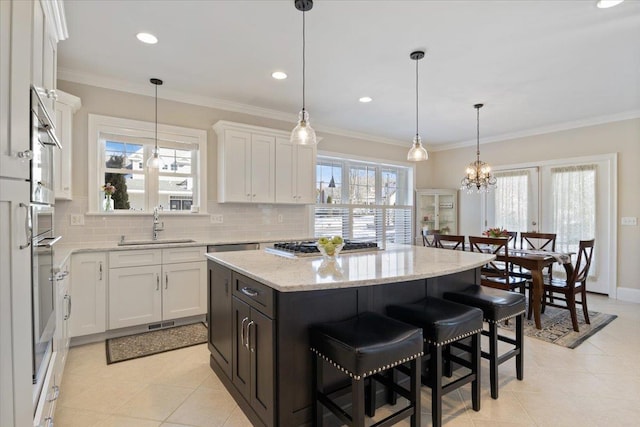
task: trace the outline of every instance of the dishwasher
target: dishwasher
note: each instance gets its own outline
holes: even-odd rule
[[[218,252],[241,251],[244,250],[257,250],[261,247],[259,243],[233,243],[229,244],[221,244],[211,245],[207,246],[207,253]]]

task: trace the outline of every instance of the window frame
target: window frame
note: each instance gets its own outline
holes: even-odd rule
[[[141,211],[121,210],[115,210],[107,213],[100,209],[101,198],[100,186],[103,185],[105,166],[104,135],[119,135],[125,138],[136,139],[155,140],[155,122],[142,121],[92,114],[88,114],[88,201],[87,214],[112,215],[149,215],[153,210],[151,204],[157,197],[159,189],[159,176],[163,176],[162,172],[153,170],[144,172],[145,180],[150,179],[156,180],[145,191],[145,210]],[[158,141],[166,142],[168,147],[178,148],[182,145],[186,145],[198,151],[197,161],[191,166],[198,170],[194,175],[197,181],[194,185],[193,198],[193,206],[199,206],[199,215],[207,214],[207,132],[203,130],[157,123]],[[188,211],[170,211],[168,205],[162,214],[177,215],[194,215]],[[145,143],[143,163],[152,153],[152,148]],[[159,143],[161,149],[163,144]]]
[[[381,219],[384,224],[388,212],[405,209],[409,211],[411,228],[414,220],[415,212],[414,202],[415,192],[415,181],[416,167],[415,163],[392,161],[332,152],[319,151],[317,155],[317,165],[328,163],[340,164],[342,188],[340,198],[331,207],[350,210],[349,218],[353,218],[354,210],[365,209],[379,210],[383,213]],[[350,204],[349,173],[351,165],[357,166],[361,164],[367,164],[375,167],[375,204]],[[382,172],[386,169],[399,167],[406,168],[406,204],[386,205],[382,204]],[[317,202],[309,208],[309,226],[311,235],[316,235],[315,219],[316,213],[316,207],[327,208],[330,204]],[[413,241],[413,230],[411,229],[408,240],[409,244]],[[382,230],[383,236],[387,235],[386,228],[383,224]],[[353,223],[348,228],[353,232]],[[317,177],[315,184],[317,186]]]

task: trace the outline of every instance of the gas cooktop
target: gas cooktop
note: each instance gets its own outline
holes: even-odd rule
[[[295,242],[283,242],[275,243],[272,248],[267,248],[266,251],[280,255],[292,257],[302,257],[321,256],[320,252],[315,241],[297,241]],[[380,250],[376,242],[357,241],[345,240],[341,253],[366,252]]]

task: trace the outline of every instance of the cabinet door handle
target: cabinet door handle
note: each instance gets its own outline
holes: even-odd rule
[[[101,281],[103,278],[103,265],[101,261],[99,264],[99,280]]]
[[[19,203],[19,207],[23,207],[26,211],[25,220],[25,245],[19,245],[19,249],[23,250],[30,247],[32,239],[31,216],[31,211],[29,205],[23,203]]]
[[[247,348],[248,348],[248,340],[245,345],[245,323],[249,320],[248,317],[246,317],[242,320],[241,327],[241,344]]]
[[[159,289],[160,283],[159,285],[160,278],[159,280],[159,276],[160,275],[156,274],[156,291],[160,290]]]
[[[248,349],[252,352],[254,352],[255,348],[254,347],[250,347],[251,335],[251,326],[254,325],[255,327],[255,323],[254,321],[250,321],[247,326],[247,349]]]
[[[71,310],[71,296],[65,293],[64,300],[67,301],[67,311],[63,317],[63,320],[67,320],[70,318]]]
[[[53,391],[53,395],[49,398],[48,397],[47,401],[55,401],[59,397],[59,393],[60,391],[59,386],[55,385],[52,387]]]
[[[165,273],[165,290],[168,289],[168,273]]]
[[[243,287],[242,289],[241,287],[241,292],[246,295],[251,297],[255,297],[259,295],[259,293],[257,290],[247,287]]]

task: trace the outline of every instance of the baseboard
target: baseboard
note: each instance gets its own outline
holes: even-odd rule
[[[617,299],[620,300],[629,302],[640,303],[640,289],[628,288],[618,287],[616,295]]]

